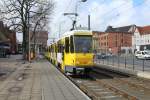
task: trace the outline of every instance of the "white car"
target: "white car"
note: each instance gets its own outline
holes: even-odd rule
[[[135,57],[139,59],[150,59],[150,52],[144,51],[136,51],[135,53]]]

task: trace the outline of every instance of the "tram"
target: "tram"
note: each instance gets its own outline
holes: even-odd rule
[[[62,37],[60,38],[55,42],[49,46],[50,58],[49,58],[51,62],[57,66],[63,71],[66,73],[77,74],[82,74],[89,73],[91,69],[93,66],[93,55],[94,57],[93,50],[93,45],[92,32],[87,30],[75,30],[71,31],[64,33]]]

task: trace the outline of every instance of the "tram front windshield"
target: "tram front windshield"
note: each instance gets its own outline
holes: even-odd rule
[[[75,50],[76,53],[91,53],[92,51],[92,36],[74,36]]]

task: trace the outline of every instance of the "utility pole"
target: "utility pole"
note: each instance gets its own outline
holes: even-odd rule
[[[91,30],[90,21],[90,15],[88,15],[88,30]]]

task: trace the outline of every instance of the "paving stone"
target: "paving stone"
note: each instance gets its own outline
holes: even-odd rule
[[[45,60],[41,62],[36,62],[29,64],[31,63],[21,64],[22,63],[18,64],[18,67],[18,68],[16,67],[17,65],[14,64],[13,66],[17,68],[18,69],[17,70],[10,75],[7,79],[2,82],[0,80],[0,100],[41,100],[88,100],[87,97],[88,96],[83,95],[83,93],[74,86],[67,78],[63,76],[63,74],[59,72],[57,68],[56,68],[47,61]],[[16,80],[16,77],[22,73],[24,72],[27,74],[26,78],[23,79],[19,81],[20,80]],[[9,89],[14,87],[21,87],[21,89],[18,93],[17,90],[17,88],[15,88],[16,90],[12,90],[17,92],[11,92],[10,93]],[[32,67],[29,72],[29,70],[24,70],[25,68],[25,66],[30,66]],[[1,63],[5,64],[5,63],[9,64],[9,62],[6,61]],[[15,62],[10,62],[12,63],[17,62],[13,61]]]

